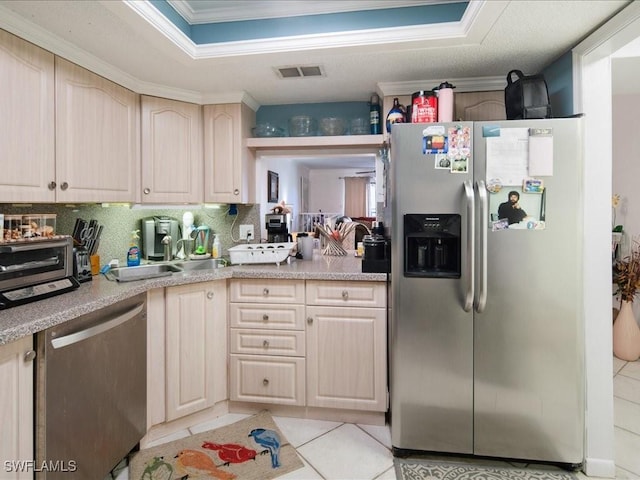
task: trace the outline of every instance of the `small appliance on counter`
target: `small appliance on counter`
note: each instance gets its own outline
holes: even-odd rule
[[[363,248],[362,272],[371,273],[390,273],[390,239],[385,236],[385,230],[383,222],[379,221],[373,221],[370,235],[366,235],[362,238]]]
[[[383,236],[384,235],[373,233],[375,234],[363,236],[364,255],[363,256],[361,270],[367,273],[390,273],[390,241]]]
[[[162,241],[165,236],[171,236],[172,259],[177,253],[177,241],[181,238],[179,232],[179,223],[177,219],[165,216],[154,216],[145,218],[141,220],[141,230],[142,252],[143,258],[147,260],[163,260],[164,256],[164,245]]]
[[[267,231],[267,239],[268,243],[276,243],[289,242],[291,237],[288,232],[287,221],[287,214],[274,214],[265,214],[265,223]]]
[[[32,239],[7,242],[0,242],[0,309],[8,308],[46,298],[79,288],[79,284],[73,274],[74,266],[73,240],[71,236],[55,236],[51,238]]]
[[[91,264],[89,251],[83,246],[78,246],[73,248],[74,259],[73,270],[73,274],[79,283],[83,283],[92,280]]]

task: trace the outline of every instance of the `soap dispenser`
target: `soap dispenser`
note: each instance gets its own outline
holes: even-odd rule
[[[130,247],[127,254],[127,266],[140,266],[140,251],[138,243],[140,230],[133,230],[132,233]]]
[[[221,249],[219,240],[218,235],[214,235],[212,250],[212,258],[216,259],[221,257]]]

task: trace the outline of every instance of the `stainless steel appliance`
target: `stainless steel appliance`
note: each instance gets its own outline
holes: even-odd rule
[[[281,243],[290,241],[290,237],[287,225],[287,214],[265,214],[265,221],[267,232],[267,239],[268,243]]]
[[[403,456],[414,450],[531,460],[576,466],[582,463],[585,424],[584,335],[581,313],[582,299],[582,119],[566,119],[436,124],[397,124],[393,126],[389,172],[390,207],[384,214],[393,234],[390,299],[390,366],[391,432],[394,454]],[[512,189],[519,193],[520,203],[508,205],[526,212],[523,222],[510,225],[496,213]]]
[[[46,330],[37,334],[36,441],[36,453],[37,465],[59,465],[53,470],[36,472],[36,479],[103,479],[138,443],[146,431],[146,295],[142,294]]]
[[[151,260],[164,260],[165,244],[168,242],[172,259],[177,255],[177,242],[181,237],[179,231],[179,223],[177,219],[164,216],[154,216],[145,218],[141,220],[141,231],[142,253],[144,259]]]
[[[74,270],[73,239],[69,236],[58,236],[53,238],[43,239],[31,239],[6,243],[0,242],[0,309],[11,307],[56,295],[76,289],[80,285],[73,276]]]

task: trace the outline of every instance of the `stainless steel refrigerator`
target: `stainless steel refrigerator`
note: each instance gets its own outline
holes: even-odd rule
[[[541,461],[576,466],[583,462],[584,417],[584,337],[582,317],[582,213],[582,118],[437,124],[393,124],[391,139],[385,218],[393,238],[390,283],[390,394],[392,443],[395,455],[405,455],[415,450]]]

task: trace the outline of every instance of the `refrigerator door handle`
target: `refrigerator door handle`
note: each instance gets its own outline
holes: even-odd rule
[[[477,191],[480,202],[480,223],[479,276],[479,294],[475,308],[477,313],[482,313],[486,307],[487,295],[487,242],[488,220],[489,216],[488,209],[488,197],[485,182],[480,179],[476,184]]]
[[[473,189],[472,180],[468,180],[463,183],[465,192],[468,224],[467,229],[467,246],[466,250],[467,260],[466,264],[467,268],[466,274],[468,279],[466,296],[465,300],[464,311],[468,312],[472,310],[473,306],[475,282],[475,274],[474,270],[475,260],[475,197]]]

